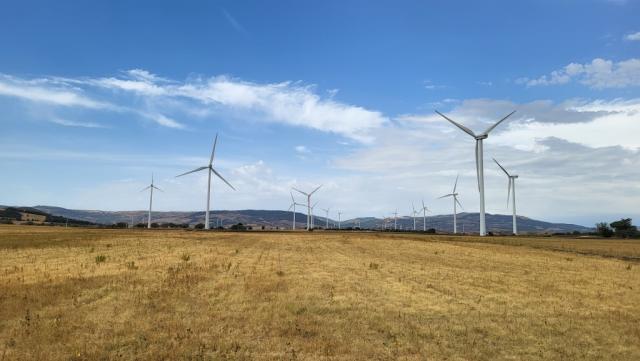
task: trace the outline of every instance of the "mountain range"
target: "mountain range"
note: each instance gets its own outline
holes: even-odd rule
[[[271,210],[221,210],[211,212],[211,226],[215,227],[219,225],[226,227],[239,223],[255,227],[269,229],[290,229],[293,217],[291,211]],[[35,206],[34,208],[52,215],[100,224],[108,225],[120,222],[133,224],[146,223],[148,211],[121,211],[77,210],[51,206]],[[536,234],[549,233],[588,232],[593,229],[581,225],[547,222],[518,215],[518,226],[519,232]],[[152,212],[152,222],[161,224],[165,223],[186,224],[193,225],[204,222],[205,215],[203,211],[191,212]],[[511,233],[512,215],[486,214],[487,230],[496,233]],[[353,228],[357,227],[369,229],[381,229],[385,227],[385,220],[373,217],[362,217],[341,221],[341,228]],[[426,217],[426,229],[433,228],[440,232],[453,232],[453,218],[450,214],[430,216]],[[478,233],[479,219],[478,213],[465,213],[457,214],[459,232]],[[413,229],[413,219],[409,217],[398,217],[396,221],[397,229],[408,230]],[[306,214],[296,212],[296,228],[303,229],[306,222]],[[327,220],[323,217],[315,216],[314,223],[316,228],[324,228]],[[423,230],[423,217],[416,217],[416,229]],[[386,229],[394,229],[394,220],[387,218]],[[329,228],[337,228],[337,220],[329,219]]]

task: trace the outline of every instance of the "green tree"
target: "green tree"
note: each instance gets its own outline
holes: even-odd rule
[[[625,238],[637,236],[638,232],[637,227],[632,224],[632,218],[627,218],[623,219],[610,223],[610,227],[614,229],[614,232],[617,237]]]
[[[613,231],[606,222],[596,223],[596,233],[601,236],[604,237],[610,237],[613,235]]]

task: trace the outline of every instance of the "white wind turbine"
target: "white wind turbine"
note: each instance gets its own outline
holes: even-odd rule
[[[482,133],[476,134],[468,128],[452,120],[436,110],[436,113],[440,115],[466,133],[473,137],[476,141],[476,146],[475,150],[476,156],[476,165],[478,186],[480,195],[480,236],[486,236],[485,210],[484,178],[483,169],[483,140],[487,138],[490,132],[502,122],[515,113],[515,110],[494,124]]]
[[[456,192],[458,177],[457,175],[456,179],[452,193],[444,195],[438,198],[439,199],[447,197],[453,197],[453,233],[456,234],[457,232],[457,205],[460,205],[461,209],[463,207],[462,206],[458,200],[457,197],[458,197],[458,193]]]
[[[311,229],[314,229],[315,227],[315,219],[314,210],[318,203],[318,201],[316,201],[312,207],[311,205]]]
[[[328,209],[323,209],[321,210],[325,211],[326,217],[325,215],[326,226],[325,224],[325,229],[329,229],[329,216],[330,208],[326,208]]]
[[[307,198],[307,230],[310,230],[312,227],[312,213],[311,200],[311,196],[318,190],[323,186],[321,185],[320,185],[311,192],[307,193],[293,187],[291,188],[294,190],[306,196]]]
[[[397,229],[397,218],[398,212],[396,208],[396,211],[393,213],[392,213],[394,216],[394,231],[398,230]]]
[[[292,210],[293,208],[293,217],[292,230],[295,230],[296,216],[296,208],[295,210],[296,205],[304,206],[304,204],[297,203],[294,198],[292,193],[290,192],[291,197],[292,201],[291,206],[290,204],[289,210]]]
[[[150,190],[150,199],[149,203],[148,220],[148,229],[152,228],[151,227],[152,204],[153,198],[153,193],[154,189],[161,191],[163,191],[162,190],[154,185],[154,179],[153,174],[152,172],[152,177],[151,184],[140,191],[141,192],[142,192],[148,189]]]
[[[412,201],[412,211],[413,227],[413,231],[416,231],[416,215],[417,215],[420,213],[416,211],[414,203]]]
[[[200,167],[191,171],[181,174],[175,177],[180,177],[188,174],[204,170],[206,169],[208,174],[207,200],[207,204],[205,216],[205,229],[210,229],[209,224],[210,201],[211,185],[211,174],[214,174],[223,181],[231,188],[234,190],[236,189],[225,179],[213,168],[213,164],[218,135],[216,134],[210,158],[210,163],[206,166]]]
[[[512,207],[513,215],[512,214],[513,235],[517,235],[517,227],[516,204],[516,200],[515,181],[518,177],[518,175],[512,175],[508,173],[506,169],[502,166],[500,164],[494,157],[493,159],[495,162],[502,170],[507,176],[509,180],[508,185],[508,191],[507,206],[508,208],[510,198],[512,198]],[[514,195],[511,197],[511,193]]]
[[[421,211],[423,212],[423,231],[427,232],[426,231],[426,212],[430,212],[430,210],[425,206],[424,201],[423,199],[422,202],[422,207]]]
[[[341,216],[342,212],[338,212],[338,228],[340,231],[341,227]]]

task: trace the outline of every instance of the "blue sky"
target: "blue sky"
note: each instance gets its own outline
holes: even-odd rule
[[[456,175],[460,174],[461,200],[467,211],[478,211],[472,140],[433,114],[436,108],[473,128],[481,129],[516,108],[517,114],[486,141],[485,164],[489,213],[506,213],[506,179],[490,161],[494,156],[520,176],[518,187],[519,213],[530,217],[587,224],[623,216],[639,216],[639,159],[640,63],[640,1],[587,1],[390,1],[279,1],[136,2],[26,1],[4,4],[0,17],[0,166],[0,204],[33,205],[44,204],[87,209],[143,209],[147,198],[139,192],[154,171],[159,186],[167,190],[154,200],[158,210],[198,210],[204,207],[205,176],[200,174],[177,179],[173,176],[206,163],[215,132],[220,134],[217,162],[220,172],[239,189],[234,193],[218,182],[214,185],[213,209],[287,209],[289,188],[326,184],[317,197],[322,206],[342,210],[346,216],[387,216],[397,208],[407,215],[412,203],[425,199],[435,213],[450,213],[450,203],[434,199],[450,190]]]

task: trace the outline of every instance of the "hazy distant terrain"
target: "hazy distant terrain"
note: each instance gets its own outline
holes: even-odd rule
[[[212,226],[216,226],[216,218],[222,221],[225,226],[238,223],[276,228],[291,228],[292,213],[288,211],[270,210],[246,210],[228,211],[211,211]],[[147,218],[147,211],[110,211],[88,210],[74,210],[49,206],[36,206],[35,208],[53,215],[65,217],[102,224],[110,224],[121,222],[145,223]],[[518,220],[519,231],[525,233],[540,233],[571,232],[575,231],[586,232],[591,230],[587,227],[573,224],[553,223],[532,219],[520,216]],[[187,223],[192,225],[204,222],[204,211],[196,212],[153,212],[153,222],[162,223]],[[493,232],[510,233],[511,229],[512,216],[508,215],[487,214],[487,229]],[[450,233],[453,229],[453,220],[452,215],[438,215],[427,217],[427,228],[434,228],[438,231]],[[458,218],[458,232],[478,232],[478,213],[459,213]],[[357,226],[357,220],[362,228],[375,229],[382,227],[384,223],[382,219],[371,217],[363,217],[342,221],[342,228]],[[413,220],[408,217],[398,218],[398,229],[413,229]],[[296,215],[297,227],[304,227],[306,220],[306,214],[298,212]],[[326,223],[324,217],[316,216],[315,227],[324,227]],[[416,217],[416,224],[418,229],[422,229],[422,217]],[[337,227],[337,221],[329,219],[330,227]],[[387,227],[393,228],[393,220],[388,220]]]

